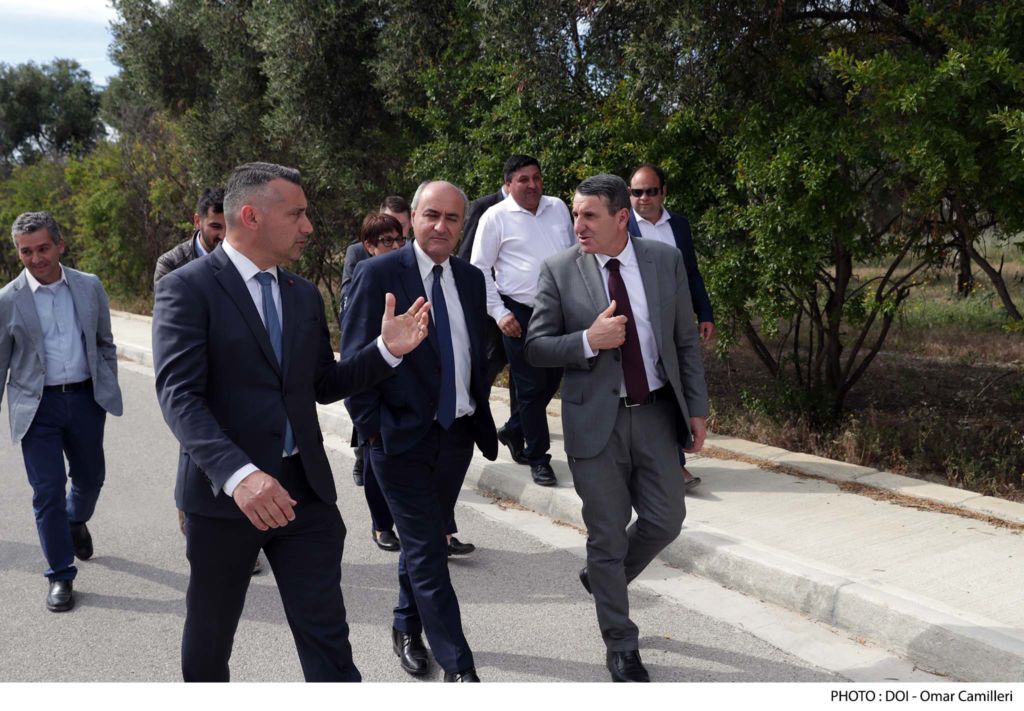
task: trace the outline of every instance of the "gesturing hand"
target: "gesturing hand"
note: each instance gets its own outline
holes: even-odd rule
[[[616,303],[613,299],[610,304],[604,311],[600,313],[586,333],[587,338],[591,348],[596,351],[604,349],[616,348],[622,345],[625,341],[627,317],[623,315],[615,316]]]
[[[285,526],[296,518],[293,507],[297,504],[275,478],[264,472],[258,470],[249,474],[237,485],[232,495],[233,499],[252,524],[261,531]]]
[[[423,341],[427,334],[430,305],[423,297],[419,297],[405,313],[399,316],[395,316],[395,296],[391,293],[386,293],[385,310],[381,325],[381,335],[385,346],[393,356],[400,357],[413,350]]]

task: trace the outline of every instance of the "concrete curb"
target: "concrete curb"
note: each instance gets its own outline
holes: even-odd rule
[[[789,609],[900,653],[923,669],[969,681],[1020,681],[1024,676],[1024,632],[960,610],[949,609],[938,602],[847,575],[841,571],[807,563],[751,540],[744,540],[708,526],[684,524],[684,534],[661,553],[662,560],[689,573],[699,575],[724,586]],[[858,466],[712,434],[708,443],[737,455],[785,465],[804,473],[834,481],[853,482],[1024,523],[1024,505]],[[549,488],[534,486],[525,468],[510,462],[488,462],[477,454],[467,472],[466,483],[479,491],[514,500],[526,508],[584,529],[580,503],[564,466],[555,462],[560,486]],[[342,405],[317,406],[322,429],[330,434],[328,446],[337,446],[351,460],[346,444],[352,427]],[[118,341],[119,357],[152,367],[152,353],[149,347]]]

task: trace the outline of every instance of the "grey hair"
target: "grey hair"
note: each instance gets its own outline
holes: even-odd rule
[[[419,184],[417,188],[410,204],[411,210],[415,211],[418,207],[421,196],[426,187],[434,183],[446,183],[455,189],[461,197],[464,203],[463,218],[465,218],[468,211],[468,199],[464,191],[457,186],[447,181],[441,180],[425,180]]]
[[[228,221],[233,221],[239,214],[242,207],[256,195],[263,193],[267,184],[279,178],[295,184],[301,186],[301,174],[297,169],[266,162],[253,162],[237,166],[230,175],[225,186],[223,202],[225,217]]]
[[[12,225],[11,231],[12,239],[17,248],[17,238],[20,235],[32,233],[42,229],[46,229],[54,243],[58,244],[62,238],[60,229],[56,221],[49,212],[40,211],[38,212],[26,212],[17,216]]]
[[[577,187],[575,193],[586,196],[597,196],[603,199],[609,210],[609,214],[614,214],[623,209],[629,209],[631,205],[629,198],[629,192],[626,182],[620,177],[606,172],[584,179]]]

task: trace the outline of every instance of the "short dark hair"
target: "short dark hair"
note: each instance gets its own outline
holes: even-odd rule
[[[203,191],[197,201],[196,212],[201,218],[205,218],[208,212],[219,213],[224,213],[224,189],[220,187],[207,187]]]
[[[527,155],[519,154],[512,154],[506,160],[503,167],[503,174],[504,182],[507,183],[511,181],[513,175],[520,170],[534,164],[540,171],[541,167],[537,159]]]
[[[50,213],[45,211],[26,212],[17,216],[12,225],[11,231],[12,239],[17,248],[17,236],[32,233],[42,229],[46,229],[54,243],[58,244],[62,238],[59,225]]]
[[[364,219],[360,230],[359,237],[360,241],[367,241],[374,245],[376,245],[384,234],[391,232],[395,232],[400,238],[402,235],[402,226],[396,218],[391,215],[380,213],[369,213]]]
[[[575,192],[582,195],[600,197],[607,206],[610,214],[614,214],[623,209],[629,209],[631,205],[629,198],[627,183],[619,176],[606,173],[602,173],[583,180],[577,187]]]
[[[389,195],[382,201],[380,208],[380,212],[388,211],[397,214],[407,214],[411,213],[409,204],[404,197],[397,195]]]
[[[655,173],[659,181],[659,187],[664,187],[666,184],[666,177],[664,171],[657,165],[650,163],[642,163],[635,168],[630,175],[629,183],[631,183],[633,178],[636,174],[638,172],[643,169],[648,169]]]
[[[265,162],[253,162],[237,166],[232,172],[226,184],[223,204],[226,218],[230,220],[233,216],[238,214],[243,204],[255,194],[264,190],[265,185],[277,179],[282,179],[300,186],[302,185],[300,172],[293,168]]]

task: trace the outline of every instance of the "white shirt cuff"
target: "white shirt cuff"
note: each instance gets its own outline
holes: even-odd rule
[[[241,482],[250,474],[259,469],[254,464],[249,463],[237,470],[225,483],[223,487],[223,491],[227,496],[232,497],[234,491]],[[214,495],[218,494],[216,488],[214,488]]]
[[[594,357],[598,354],[591,347],[588,339],[586,329],[582,333],[583,346],[584,352],[585,357],[589,359]]]
[[[490,311],[490,315],[496,324],[500,324],[501,320],[506,316],[513,313],[508,309],[502,305],[501,306]]]
[[[397,357],[391,354],[383,342],[382,336],[378,336],[376,340],[377,347],[379,352],[386,362],[393,368],[398,366],[402,361],[402,357]]]

